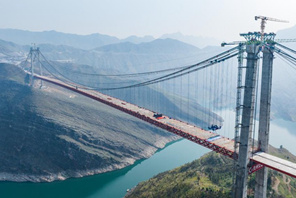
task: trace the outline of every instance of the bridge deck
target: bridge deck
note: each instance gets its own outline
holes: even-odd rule
[[[220,153],[229,157],[234,158],[234,141],[230,139],[209,131],[204,130],[193,125],[177,120],[168,117],[164,115],[162,119],[157,119],[153,116],[154,112],[144,108],[138,106],[107,95],[101,93],[96,91],[76,89],[75,86],[68,85],[61,81],[54,79],[42,76],[35,75],[35,77],[68,89],[93,99],[105,104],[136,117],[168,131],[178,135],[196,143],[197,143],[214,151]],[[273,169],[296,178],[296,164],[281,159],[265,153],[260,152],[253,155],[252,160]]]
[[[190,124],[177,120],[170,118],[167,116],[163,115],[164,119],[157,119],[153,116],[155,112],[149,110],[127,102],[107,95],[101,93],[97,91],[76,89],[75,86],[68,85],[61,81],[43,76],[35,75],[35,77],[68,89],[91,98],[98,101],[108,105],[119,110],[127,113],[161,128],[176,134],[189,140],[197,143],[222,154],[233,158],[234,150],[234,141],[228,138],[219,135],[210,131],[207,131]]]
[[[258,152],[254,154],[251,159],[254,161],[259,163],[270,168],[286,174],[288,175],[296,178],[296,164],[280,158],[273,156],[263,152]]]

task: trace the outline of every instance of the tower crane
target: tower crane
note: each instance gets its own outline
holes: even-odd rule
[[[265,25],[267,20],[271,21],[280,22],[288,23],[289,21],[277,19],[264,16],[255,16],[255,20],[261,19],[261,42],[262,42],[264,37],[264,33]]]
[[[273,33],[269,33],[271,34],[267,35],[264,33],[266,22],[267,20],[271,21],[280,22],[288,23],[289,21],[272,18],[264,16],[255,16],[255,20],[261,19],[261,31],[260,33],[256,32],[252,33],[249,32],[248,34],[241,34],[241,36],[243,36],[247,35],[247,36],[251,34],[255,34],[256,36],[256,41],[259,36],[261,36],[261,43],[263,43],[264,39],[265,36],[268,40],[268,38],[272,38],[273,41],[274,39],[275,34]],[[228,43],[226,42],[222,42],[221,45],[223,47],[227,45],[237,45],[244,44],[247,42],[245,41],[235,41]],[[276,39],[278,40],[274,40],[279,43],[280,42],[296,42],[296,39]],[[258,34],[258,37],[257,36]]]

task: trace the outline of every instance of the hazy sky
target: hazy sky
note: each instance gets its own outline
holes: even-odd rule
[[[0,5],[1,9],[0,16],[0,28],[14,28],[35,31],[54,30],[62,32],[80,34],[86,34],[97,33],[106,34],[122,38],[132,35],[142,36],[147,35],[158,37],[166,33],[172,33],[179,32],[188,35],[211,37],[227,41],[236,40],[240,39],[238,35],[243,32],[255,31],[259,31],[260,27],[260,22],[254,20],[254,15],[261,15],[281,19],[290,20],[289,24],[273,22],[267,22],[267,32],[275,31],[296,25],[296,0],[187,0],[0,0]]]

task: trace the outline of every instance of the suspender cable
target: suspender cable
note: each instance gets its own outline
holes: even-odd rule
[[[117,87],[109,88],[111,87],[105,88],[100,88],[88,87],[84,89],[90,89],[105,90],[110,89],[108,90],[122,89],[131,87],[136,86],[143,86],[155,83],[160,82],[174,78],[191,73],[192,72],[197,71],[196,68],[205,68],[204,64],[207,67],[213,65],[218,62],[223,61],[234,56],[232,53],[237,51],[237,47],[235,47],[231,49],[212,57],[208,59],[193,65],[188,66],[177,71],[154,79],[128,86]],[[51,68],[63,78],[68,80],[69,81],[73,82],[74,81],[70,79],[64,75],[51,65],[47,60],[42,53],[40,53],[41,55]],[[61,78],[56,75],[54,76],[59,79]]]

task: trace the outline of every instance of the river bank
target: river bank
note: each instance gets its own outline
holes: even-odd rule
[[[156,152],[160,149],[163,149],[166,145],[176,141],[181,138],[177,136],[171,136],[167,137],[162,137],[158,139],[155,143],[156,147],[152,146],[145,147],[139,156],[143,156],[143,159],[135,158],[129,158],[123,159],[124,163],[117,164],[113,164],[102,168],[84,170],[76,171],[66,171],[55,173],[49,173],[45,175],[22,174],[18,174],[6,173],[7,172],[0,173],[0,181],[21,182],[45,182],[62,181],[71,178],[79,178],[93,175],[100,174],[117,170],[133,165],[135,162],[149,158]]]

